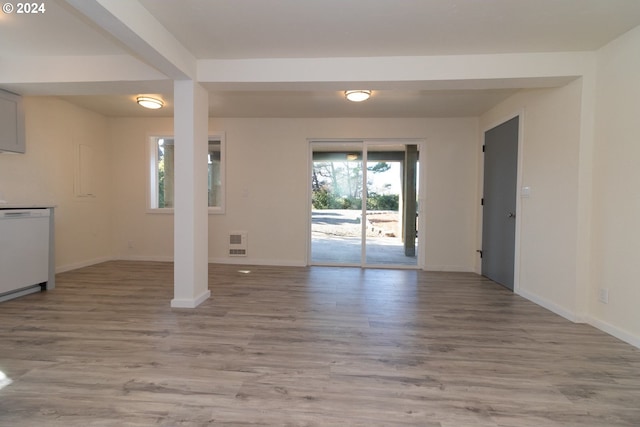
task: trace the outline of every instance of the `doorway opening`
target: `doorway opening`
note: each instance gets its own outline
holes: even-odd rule
[[[419,141],[311,141],[311,160],[310,265],[335,265],[373,267],[414,268],[420,267],[418,228],[419,172]]]

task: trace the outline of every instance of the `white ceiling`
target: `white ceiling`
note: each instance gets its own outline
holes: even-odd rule
[[[640,16],[640,1],[636,0],[306,0],[189,0],[185,1],[139,0],[189,50],[198,58],[265,58],[410,56],[595,50],[638,24]]]
[[[140,4],[196,59],[301,58],[343,58],[550,52],[594,51],[640,23],[640,0],[254,0],[138,0]],[[371,83],[367,88],[375,89],[373,99],[360,104],[345,103],[342,94],[348,84],[278,84],[246,85],[202,84],[210,91],[210,115],[220,117],[434,117],[473,116],[480,114],[521,88],[553,86],[567,83],[567,78],[504,82],[478,89],[450,86],[445,88],[423,82]],[[0,69],[18,58],[33,57],[41,64],[52,58],[86,56],[87,68],[101,55],[129,55],[146,62],[122,42],[128,35],[121,29],[85,16],[71,5],[75,2],[98,3],[94,0],[48,0],[45,14],[35,15],[0,14]],[[118,78],[110,82],[66,81],[62,82],[2,81],[0,71],[0,87],[27,95],[59,95],[71,102],[110,116],[172,115],[172,84],[169,78],[134,81]],[[132,102],[137,93],[158,93],[167,101],[167,108],[156,112],[143,110]],[[109,2],[129,8],[134,0],[113,0]],[[59,61],[50,69],[58,71]]]

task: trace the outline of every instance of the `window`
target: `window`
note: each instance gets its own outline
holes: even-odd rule
[[[173,212],[174,202],[174,160],[175,146],[173,136],[155,136],[150,138],[149,148],[150,168],[150,187],[149,207],[152,212],[164,212],[169,213]],[[224,213],[224,134],[209,135],[208,148],[208,204],[210,213]]]

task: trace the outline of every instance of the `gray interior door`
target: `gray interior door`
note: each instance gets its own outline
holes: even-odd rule
[[[483,223],[482,246],[482,274],[513,291],[514,285],[515,231],[516,197],[517,193],[517,165],[519,117],[516,117],[500,125],[485,132],[484,161]]]

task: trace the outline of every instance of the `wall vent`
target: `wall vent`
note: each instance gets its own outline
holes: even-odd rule
[[[234,232],[229,232],[229,256],[247,256],[247,232],[241,231]]]

